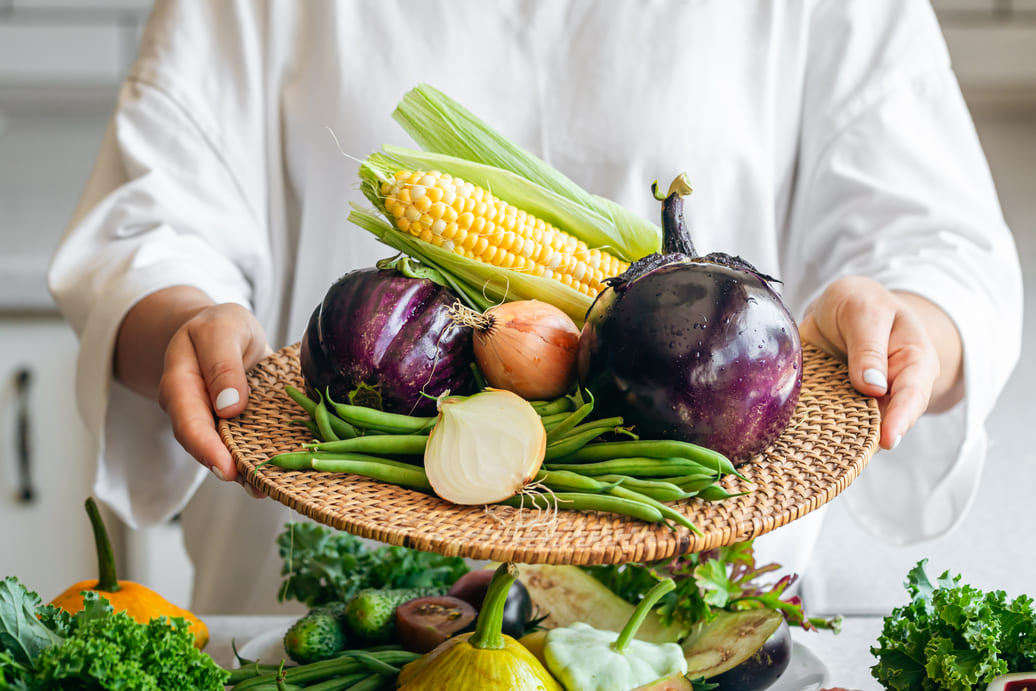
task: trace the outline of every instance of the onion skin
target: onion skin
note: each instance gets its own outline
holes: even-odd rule
[[[473,337],[475,358],[487,382],[494,387],[511,391],[529,400],[543,400],[556,398],[569,392],[575,384],[577,377],[577,355],[580,332],[573,320],[563,311],[549,303],[532,300],[520,300],[501,304],[485,311],[484,316],[491,322],[488,329],[476,329]]]
[[[454,293],[428,280],[406,277],[394,270],[370,268],[349,272],[333,284],[313,313],[300,345],[300,363],[307,391],[312,395],[328,392],[335,401],[347,402],[352,391],[362,384],[378,389],[380,396],[380,408],[389,412],[420,415],[434,415],[436,407],[435,397],[448,390],[456,395],[474,391],[474,377],[470,365],[473,361],[471,329],[455,324],[449,315],[449,308],[458,300]]]
[[[802,351],[797,325],[779,297],[759,274],[707,261],[693,260],[668,263],[603,291],[589,311],[580,337],[579,381],[595,397],[595,411],[603,415],[622,415],[643,437],[677,439],[705,446],[742,462],[765,449],[787,426],[797,402],[802,382]]]

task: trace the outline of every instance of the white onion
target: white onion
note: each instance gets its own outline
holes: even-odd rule
[[[543,461],[546,445],[546,433],[539,415],[527,400],[510,391],[490,389],[468,397],[447,397],[440,401],[438,419],[429,436],[425,451],[424,464],[427,477],[435,493],[440,497],[455,504],[476,505],[500,502],[513,496],[535,477]]]

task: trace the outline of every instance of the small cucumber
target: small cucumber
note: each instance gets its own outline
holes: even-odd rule
[[[421,597],[446,595],[447,587],[417,587],[415,588],[380,589],[363,589],[351,599],[345,609],[344,618],[346,629],[365,645],[384,644],[395,640],[395,611],[397,607],[407,601]]]
[[[346,648],[347,639],[343,630],[341,612],[326,606],[320,606],[312,609],[293,624],[285,634],[283,641],[284,648],[290,658],[297,663],[302,664],[328,659],[335,656]]]

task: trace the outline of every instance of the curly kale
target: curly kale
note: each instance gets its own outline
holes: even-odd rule
[[[890,690],[926,690],[965,691],[984,689],[994,677],[1007,673],[1036,669],[1036,613],[1031,597],[1022,595],[1010,602],[1003,591],[986,592],[960,582],[961,575],[950,577],[946,571],[933,584],[924,571],[926,560],[922,560],[910,571],[905,585],[912,598],[909,604],[895,609],[884,619],[882,633],[871,651],[879,662],[872,669],[872,676]]]
[[[106,599],[98,592],[86,592],[84,609],[73,616],[50,605],[41,605],[39,595],[28,590],[12,576],[0,582],[0,690],[43,691],[53,689],[102,689],[110,691],[181,689],[222,690],[229,673],[218,666],[210,656],[194,647],[194,638],[183,618],[157,618],[146,624],[139,623],[124,612],[115,613]]]

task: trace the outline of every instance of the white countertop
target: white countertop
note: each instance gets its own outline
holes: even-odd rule
[[[879,691],[883,688],[870,676],[870,668],[875,662],[869,647],[876,642],[882,626],[881,617],[846,617],[840,634],[825,631],[809,632],[793,629],[793,639],[806,647],[825,664],[831,674],[826,687],[839,687],[856,691]],[[210,632],[210,641],[206,650],[220,666],[231,667],[234,661],[232,641],[239,649],[251,639],[273,630],[284,630],[296,617],[287,616],[249,616],[201,615]]]

